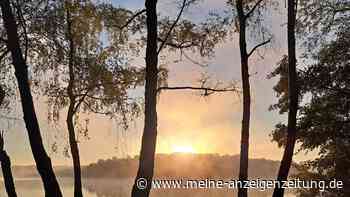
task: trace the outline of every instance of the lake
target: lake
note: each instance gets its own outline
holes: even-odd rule
[[[83,181],[84,193],[84,197],[129,197],[133,181],[133,179],[89,179]],[[232,196],[232,193],[236,193],[236,190],[222,189],[202,189],[180,190],[181,189],[174,190],[152,190],[151,197],[217,197]],[[37,197],[44,196],[42,185],[40,179],[16,179],[16,187],[17,193],[19,197]],[[63,191],[64,196],[69,197],[73,197],[73,179],[59,179],[60,185]],[[258,191],[253,191],[249,193],[251,197],[271,197],[271,191],[260,192]],[[0,179],[0,197],[7,197],[3,183]],[[288,194],[284,197],[295,197],[295,194]]]

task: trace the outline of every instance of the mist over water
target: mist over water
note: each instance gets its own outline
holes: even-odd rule
[[[155,163],[156,163],[154,177],[155,180],[225,180],[238,179],[239,155],[200,154],[186,153],[174,153],[172,154],[156,154]],[[123,158],[99,159],[96,163],[92,163],[86,166],[82,166],[83,184],[84,197],[130,197],[132,187],[137,170],[138,164],[138,157],[132,158]],[[13,166],[13,173],[18,196],[31,197],[37,197],[44,196],[44,192],[41,180],[35,166]],[[209,189],[152,189],[150,197],[217,197],[236,196],[237,190],[227,188],[215,189],[214,186],[209,186]],[[278,168],[279,162],[265,159],[250,159],[249,174],[251,180],[255,180],[259,179],[266,180],[274,180]],[[68,166],[55,166],[55,171],[57,176],[63,193],[65,197],[74,196],[73,169]],[[270,197],[272,190],[263,191],[250,189],[250,197]],[[7,197],[4,186],[1,178],[2,176],[0,171],[0,197]],[[288,197],[294,197],[294,195],[285,196]],[[171,163],[177,164],[175,165],[168,165]]]

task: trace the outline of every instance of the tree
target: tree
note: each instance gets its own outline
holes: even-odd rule
[[[67,90],[68,95],[69,99],[69,104],[67,116],[67,125],[69,136],[69,142],[73,161],[74,173],[74,197],[82,197],[83,195],[82,191],[81,174],[80,158],[79,151],[78,143],[77,143],[73,117],[75,112],[76,104],[76,98],[74,94],[75,84],[75,76],[74,72],[75,72],[74,68],[75,64],[75,43],[72,30],[72,25],[71,11],[72,5],[66,1],[65,3],[67,31],[66,35],[69,42],[69,55],[68,64],[69,80]]]
[[[62,195],[55,175],[52,166],[51,161],[44,148],[40,132],[40,129],[36,115],[32,97],[28,77],[28,68],[24,58],[22,52],[19,42],[18,31],[17,26],[12,10],[9,0],[5,0],[0,3],[2,12],[2,16],[7,35],[7,39],[6,43],[8,48],[11,53],[13,64],[15,69],[15,73],[20,93],[24,119],[27,129],[30,143],[35,162],[36,162],[37,168],[40,175],[44,184],[45,194],[48,197],[61,197]]]
[[[292,160],[294,153],[294,148],[295,146],[297,133],[296,122],[298,107],[298,90],[297,83],[296,58],[296,45],[295,34],[296,16],[297,2],[294,0],[288,0],[288,54],[288,92],[289,102],[288,106],[289,111],[288,116],[287,139],[286,145],[280,167],[278,173],[277,177],[277,181],[283,181],[287,180],[290,168],[291,168]],[[282,197],[284,194],[284,188],[280,187],[275,187],[273,194],[273,197]]]
[[[258,48],[268,44],[271,40],[266,40],[253,47],[248,53],[247,44],[247,38],[246,33],[248,25],[260,25],[258,20],[254,20],[254,16],[255,12],[259,11],[259,8],[263,7],[263,0],[253,1],[247,1],[237,0],[235,1],[227,1],[231,6],[235,7],[235,11],[237,12],[237,17],[235,21],[235,27],[239,34],[239,41],[241,64],[241,72],[243,95],[243,114],[241,132],[241,140],[240,159],[239,180],[243,182],[248,180],[249,146],[250,120],[251,98],[249,66],[249,58]],[[247,197],[247,189],[239,187],[238,190],[238,197]],[[263,17],[261,16],[256,16],[255,18]]]
[[[15,189],[12,173],[11,168],[11,164],[10,159],[5,150],[4,149],[4,144],[3,131],[0,131],[0,161],[5,185],[6,191],[9,197],[16,197],[17,195]],[[5,94],[6,94],[1,85],[0,86],[0,108],[5,98]]]
[[[205,56],[210,56],[213,51],[213,47],[222,40],[224,40],[225,30],[219,28],[226,24],[221,21],[215,24],[209,23],[203,23],[200,25],[196,25],[186,20],[180,21],[180,18],[185,8],[196,1],[191,1],[183,0],[178,15],[174,21],[168,21],[170,19],[158,20],[157,13],[157,0],[146,0],[145,5],[147,34],[146,43],[146,73],[145,96],[145,122],[142,139],[138,171],[136,176],[131,195],[134,197],[148,197],[151,189],[151,183],[153,178],[155,151],[156,153],[157,127],[157,113],[156,109],[157,99],[157,93],[163,90],[197,90],[204,91],[204,95],[207,96],[214,92],[234,91],[237,89],[218,89],[205,87],[205,83],[200,87],[193,87],[189,86],[181,87],[168,87],[167,84],[162,86],[162,81],[161,68],[158,68],[158,57],[162,50],[168,47],[169,50],[180,50],[183,54],[186,49],[194,51],[199,51],[200,55]],[[140,187],[139,182],[146,181],[145,188]],[[138,16],[144,11],[140,11],[133,16]],[[160,27],[158,28],[159,23]]]
[[[10,159],[8,155],[4,149],[4,144],[3,131],[0,131],[0,160],[2,171],[2,172],[4,179],[5,188],[7,193],[9,197],[17,197],[17,194],[15,188],[14,181],[11,168],[11,163]],[[1,101],[0,103],[1,105]]]
[[[151,182],[153,178],[154,164],[155,152],[156,148],[157,126],[157,113],[156,108],[157,98],[158,76],[158,56],[157,52],[158,48],[157,46],[158,30],[157,26],[158,22],[157,17],[157,0],[145,0],[146,13],[147,35],[146,60],[146,72],[145,95],[145,117],[140,156],[139,167],[133,188],[131,196],[134,197],[148,197],[150,192],[151,186]],[[142,178],[146,180],[146,188],[143,189],[138,187],[138,181]]]
[[[334,179],[343,181],[343,189],[326,189],[325,196],[349,196],[349,180],[350,174],[347,167],[350,163],[349,145],[350,137],[348,133],[349,127],[349,101],[350,95],[349,82],[350,70],[349,60],[350,58],[348,44],[350,44],[350,31],[344,25],[336,35],[336,39],[327,44],[323,44],[317,55],[314,58],[315,63],[299,71],[299,79],[300,94],[305,97],[305,95],[310,94],[311,99],[301,106],[297,124],[298,132],[297,141],[300,146],[300,151],[317,151],[318,157],[312,160],[306,161],[297,166],[299,172],[294,176],[306,180],[319,180],[330,181]],[[281,147],[286,145],[285,125],[279,124],[272,134],[273,140],[278,142]],[[300,196],[316,196],[321,192],[317,189],[302,189],[298,191]],[[280,92],[284,94],[286,89],[281,88]],[[278,84],[282,84],[280,79]],[[285,101],[280,104],[285,105]]]
[[[337,133],[347,126],[341,122],[334,121],[335,117],[342,116],[342,112],[334,103],[339,102],[340,107],[347,101],[340,100],[349,96],[345,92],[332,84],[343,84],[348,74],[347,70],[342,70],[340,65],[345,65],[348,59],[346,50],[347,34],[345,30],[349,24],[349,17],[350,5],[348,1],[306,1],[300,0],[298,6],[298,15],[296,29],[297,34],[303,42],[302,45],[306,51],[302,57],[317,63],[309,65],[297,72],[298,80],[299,96],[299,102],[302,103],[297,121],[297,131],[296,140],[300,144],[300,148],[298,152],[305,151],[315,151],[317,150],[319,157],[315,159],[306,161],[297,166],[299,172],[296,176],[303,179],[311,180],[329,180],[335,177],[335,171],[338,174],[337,179],[343,180],[346,185],[348,174],[341,166],[346,165],[348,156],[342,151],[347,147],[342,147],[347,140],[347,136],[340,137]],[[279,109],[281,114],[288,111],[288,56],[285,56],[279,63],[277,69],[268,77],[280,76],[280,80],[274,88],[279,99],[278,104],[272,105],[270,109]],[[279,146],[286,146],[287,142],[287,126],[279,122],[272,134],[273,140],[278,142]],[[315,196],[320,192],[316,189],[312,190],[304,189],[299,191],[300,196]],[[343,195],[346,191],[332,191],[326,194],[332,196],[336,192],[336,195]],[[334,93],[340,90],[338,95]],[[340,49],[345,51],[339,52]],[[340,69],[343,73],[339,73]],[[311,94],[311,101],[309,98]]]
[[[139,114],[139,104],[128,96],[128,89],[134,88],[143,83],[144,75],[143,68],[129,66],[122,50],[128,50],[123,41],[126,37],[123,32],[110,36],[120,42],[107,45],[100,42],[103,29],[109,32],[110,16],[114,14],[125,14],[126,10],[114,9],[107,4],[96,4],[90,1],[65,1],[61,2],[47,3],[29,25],[29,33],[31,37],[30,44],[39,48],[30,54],[35,76],[34,81],[35,86],[46,96],[48,96],[50,110],[49,119],[58,124],[61,109],[68,108],[66,119],[70,151],[72,157],[74,170],[74,194],[78,197],[82,197],[81,171],[78,138],[80,133],[88,137],[87,129],[81,132],[78,127],[79,119],[79,113],[96,113],[121,118],[125,129],[129,120]],[[124,21],[118,18],[120,24]]]

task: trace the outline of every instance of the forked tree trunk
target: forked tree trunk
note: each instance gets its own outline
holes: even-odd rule
[[[296,60],[296,45],[295,36],[296,14],[296,9],[297,5],[296,0],[288,0],[288,62],[288,69],[289,103],[288,125],[287,132],[287,141],[283,156],[279,170],[277,180],[279,181],[283,181],[287,180],[293,157],[297,131],[296,130],[296,119],[298,107],[298,96],[297,83]],[[276,187],[274,190],[273,197],[284,197],[284,189]]]
[[[74,61],[75,55],[75,47],[72,26],[72,22],[70,13],[69,6],[66,7],[67,11],[66,13],[67,15],[67,40],[69,40],[69,59],[68,63],[69,75],[69,80],[67,90],[69,98],[69,105],[66,122],[68,131],[69,139],[71,154],[73,162],[74,180],[74,197],[83,197],[82,187],[81,174],[81,169],[79,149],[78,144],[76,138],[74,123],[74,116],[76,112],[75,110],[76,102],[76,97],[74,91],[75,85],[75,75],[74,71],[75,59]]]
[[[239,180],[243,182],[248,180],[248,174],[249,152],[249,145],[250,115],[251,97],[250,92],[249,69],[248,55],[247,51],[246,36],[246,17],[244,11],[243,4],[243,0],[236,0],[236,8],[238,13],[239,27],[239,42],[240,46],[241,68],[241,73],[243,93],[243,114],[241,132],[241,140],[240,159]],[[238,197],[247,197],[247,189],[242,187],[238,187]]]
[[[157,47],[157,0],[146,0],[147,30],[147,37],[146,60],[146,73],[145,96],[145,122],[143,134],[140,154],[139,167],[135,181],[132,191],[132,197],[148,197],[151,189],[151,183],[153,178],[154,166],[155,153],[156,149],[157,127],[157,113],[156,109],[157,95],[157,76],[158,70],[157,66],[158,62]],[[139,185],[141,179],[147,180],[147,185]],[[147,186],[143,189],[142,186]]]
[[[9,0],[1,0],[0,5],[1,7],[3,20],[7,35],[7,46],[11,53],[12,57],[13,64],[15,69],[15,74],[18,84],[21,100],[23,111],[24,119],[28,133],[29,140],[33,156],[39,173],[42,179],[44,185],[45,193],[45,197],[62,197],[61,191],[52,167],[51,160],[45,150],[43,144],[39,126],[34,106],[28,79],[28,68],[25,61],[20,47],[16,21],[13,15]]]

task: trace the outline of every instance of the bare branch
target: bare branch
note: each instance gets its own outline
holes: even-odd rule
[[[183,2],[180,12],[178,14],[176,19],[170,28],[165,37],[163,42],[161,44],[157,52],[158,56],[159,54],[166,43],[172,31],[175,27],[179,20],[183,12],[185,7],[186,7],[186,1],[188,0],[183,0]]]
[[[121,30],[125,28],[136,18],[147,11],[145,10],[147,9],[143,9],[141,10],[135,14],[130,18],[129,19],[123,26],[119,27],[117,27]]]
[[[195,44],[191,42],[187,41],[189,42],[186,42],[179,44],[168,42],[167,41],[160,38],[157,38],[158,41],[165,44],[166,45],[170,46],[174,48],[180,49],[184,49],[189,48],[195,46]],[[190,44],[185,44],[188,43]]]
[[[249,18],[251,15],[255,10],[261,3],[263,0],[259,0],[259,1],[255,3],[255,4],[251,9],[251,11],[250,9],[246,15],[245,13],[245,18]]]
[[[255,46],[248,54],[248,59],[254,52],[254,51],[258,49],[258,48],[267,44],[272,40],[270,39],[268,40],[267,40]]]
[[[195,91],[199,90],[200,91],[204,91],[203,97],[204,96],[208,96],[213,93],[218,92],[237,92],[239,91],[235,88],[230,88],[232,89],[227,88],[219,89],[214,88],[200,87],[184,86],[182,87],[159,87],[157,90],[157,92],[159,92],[163,90],[190,90]]]

